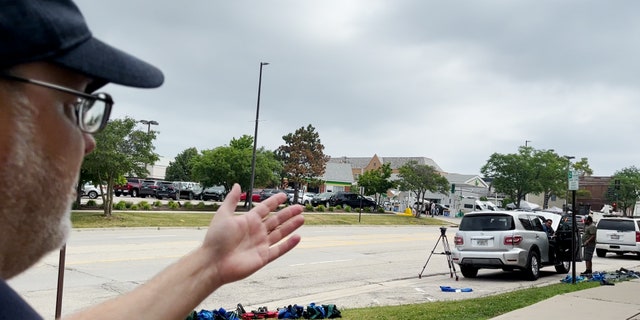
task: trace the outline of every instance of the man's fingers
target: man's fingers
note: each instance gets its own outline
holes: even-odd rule
[[[302,206],[293,206],[284,209],[267,219],[265,223],[268,233],[268,242],[270,246],[280,241],[291,234],[297,229],[304,224],[304,217],[301,215],[302,211]]]
[[[237,205],[240,199],[240,187],[238,184],[234,184],[230,191],[225,198],[217,213],[227,214],[232,215],[235,213]]]
[[[261,219],[265,217],[271,212],[276,211],[280,204],[284,203],[286,201],[287,197],[285,193],[278,193],[271,196],[265,200],[259,203],[259,205],[252,209],[260,215]],[[260,205],[262,205],[267,208],[260,208]]]
[[[269,262],[273,261],[286,253],[292,249],[301,241],[301,237],[297,234],[290,237],[284,241],[274,246],[269,248]]]

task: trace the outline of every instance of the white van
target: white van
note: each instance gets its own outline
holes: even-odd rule
[[[460,206],[460,210],[465,213],[473,211],[497,211],[498,209],[496,205],[489,201],[482,201],[475,198],[470,197],[461,199]]]

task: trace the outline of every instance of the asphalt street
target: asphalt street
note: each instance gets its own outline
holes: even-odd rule
[[[234,308],[239,302],[248,308],[263,306],[273,309],[291,304],[332,303],[343,309],[370,306],[391,305],[471,298],[559,282],[566,274],[556,274],[553,267],[543,268],[541,278],[534,282],[523,280],[520,272],[504,272],[500,270],[481,270],[476,279],[466,279],[458,271],[459,281],[455,279],[444,255],[443,239],[438,227],[394,226],[303,226],[299,232],[303,239],[299,246],[283,257],[246,279],[223,287],[205,300],[197,309]],[[195,228],[140,228],[136,229],[115,229],[73,230],[67,245],[63,307],[63,315],[126,292],[145,282],[154,274],[197,246],[207,230]],[[59,252],[54,252],[46,257],[27,272],[11,280],[9,284],[21,294],[45,317],[54,319]],[[594,258],[594,270],[638,269],[640,260],[634,256],[628,255],[620,257]],[[470,288],[473,292],[442,292],[440,285],[455,288]],[[449,226],[446,239],[451,242],[456,229]],[[578,263],[577,271],[582,271],[584,263]]]

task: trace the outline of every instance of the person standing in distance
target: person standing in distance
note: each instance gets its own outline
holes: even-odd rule
[[[585,220],[585,228],[584,233],[582,237],[582,245],[584,249],[584,256],[586,271],[581,275],[588,275],[592,274],[592,259],[596,244],[596,227],[591,216],[587,216]]]

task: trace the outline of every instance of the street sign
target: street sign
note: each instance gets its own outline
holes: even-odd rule
[[[579,175],[577,171],[575,170],[570,170],[568,173],[568,190],[578,190],[579,188]]]

